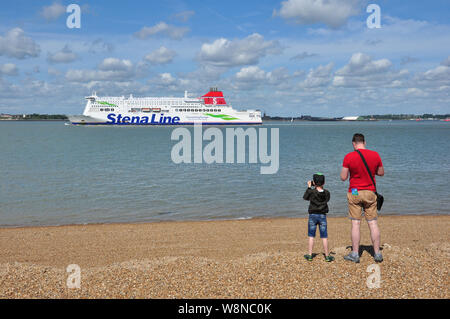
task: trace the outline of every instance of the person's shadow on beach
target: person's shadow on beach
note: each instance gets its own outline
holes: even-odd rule
[[[359,247],[359,251],[358,253],[360,257],[361,257],[364,251],[365,251],[371,255],[373,258],[375,254],[375,253],[372,245],[360,245]],[[352,246],[347,246],[346,249],[352,249]],[[383,249],[383,247],[380,247],[380,251],[384,250]]]

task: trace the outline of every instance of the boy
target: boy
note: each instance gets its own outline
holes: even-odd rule
[[[327,220],[326,215],[329,209],[327,203],[330,199],[330,195],[329,191],[323,188],[325,181],[325,176],[320,173],[313,174],[313,181],[307,181],[308,187],[304,194],[303,199],[311,201],[310,202],[308,210],[309,215],[308,228],[308,244],[309,254],[303,256],[309,261],[313,261],[312,253],[317,225],[319,225],[320,236],[322,239],[325,255],[325,261],[330,262],[334,260],[334,257],[330,256],[328,251]],[[316,188],[312,188],[313,185]]]

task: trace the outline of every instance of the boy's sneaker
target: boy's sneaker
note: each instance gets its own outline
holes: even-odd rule
[[[310,255],[304,255],[304,258],[309,261],[312,261],[313,259],[314,258]]]
[[[351,253],[345,256],[344,257],[345,260],[351,261],[357,263],[361,262],[360,261],[360,259],[358,253],[352,251]]]
[[[335,258],[334,257],[329,255],[330,256],[325,256],[325,260],[326,262],[330,262],[334,261]]]
[[[382,262],[383,260],[382,254],[379,252],[380,253],[376,253],[374,256],[375,263],[376,262]]]

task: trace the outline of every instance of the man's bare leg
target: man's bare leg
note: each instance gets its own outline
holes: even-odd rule
[[[359,220],[352,220],[352,228],[351,232],[352,246],[352,251],[358,254],[359,254],[360,234],[360,225],[361,221]]]
[[[352,242],[352,252],[345,256],[344,257],[345,260],[351,261],[357,263],[361,262],[360,261],[359,254],[360,234],[360,220],[352,220],[351,236]]]
[[[377,220],[372,220],[367,222],[370,230],[371,238],[374,250],[374,253],[377,254],[380,252],[380,231],[377,222]]]

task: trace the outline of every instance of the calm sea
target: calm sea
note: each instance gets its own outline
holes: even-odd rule
[[[307,215],[307,202],[301,199],[307,182],[317,170],[326,176],[326,188],[331,191],[330,216],[346,216],[346,192],[349,182],[341,182],[339,177],[343,156],[352,150],[351,139],[354,132],[365,133],[368,148],[378,151],[384,163],[386,175],[377,179],[379,191],[386,199],[382,214],[450,214],[450,123],[425,121],[421,122],[398,121],[362,122],[335,122],[267,123],[261,127],[279,128],[280,142],[280,169],[275,175],[260,175],[260,164],[174,164],[171,160],[171,149],[176,142],[170,139],[173,128],[167,127],[73,127],[61,122],[1,122],[0,129],[0,226],[15,226],[184,220],[239,219],[258,217],[298,217]]]

